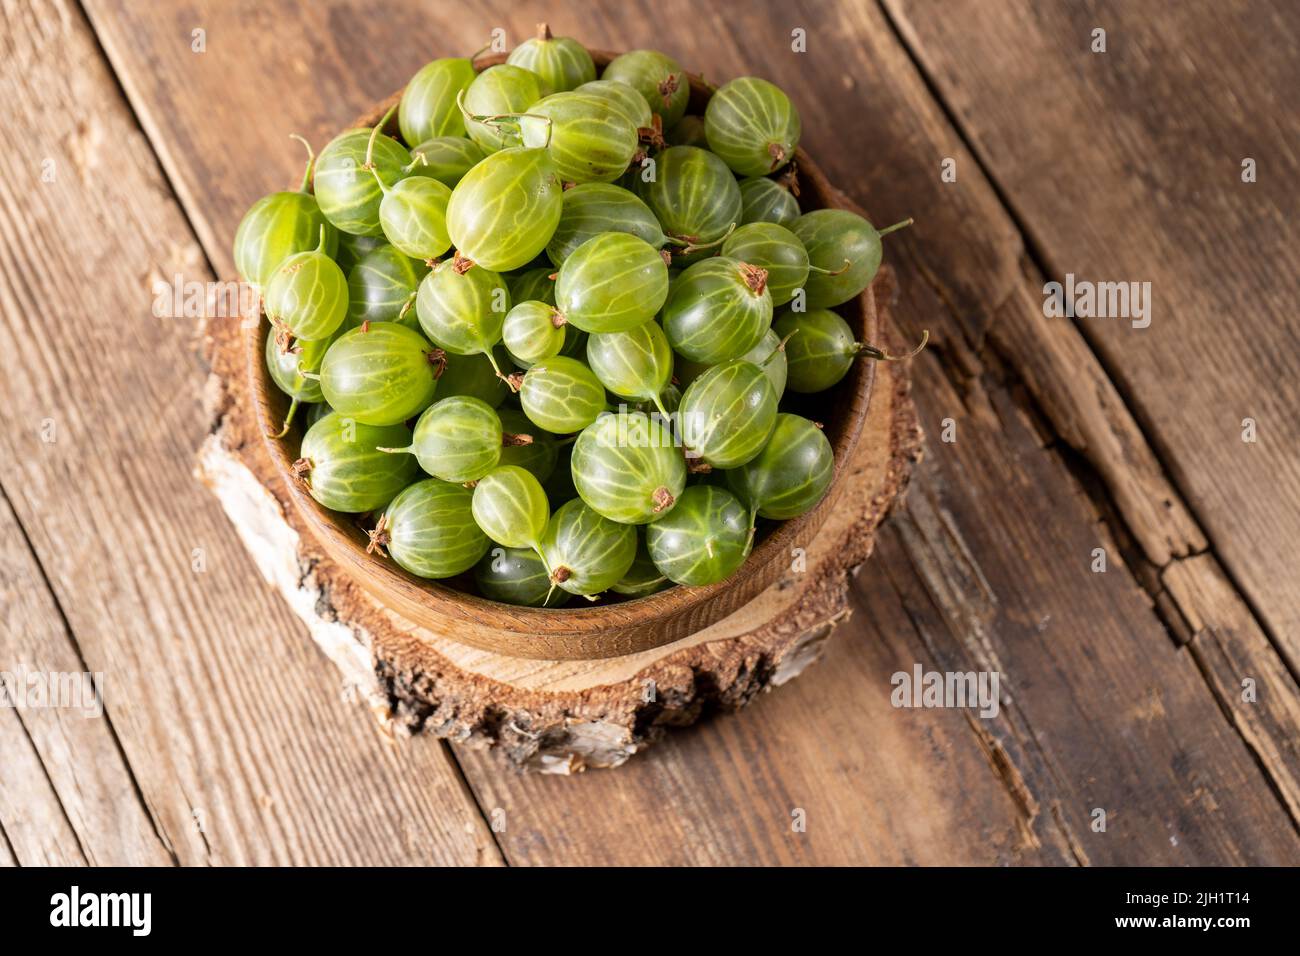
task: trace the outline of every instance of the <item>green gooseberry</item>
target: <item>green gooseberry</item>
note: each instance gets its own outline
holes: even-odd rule
[[[658,415],[666,421],[671,421],[672,415],[679,409],[682,396],[682,390],[678,385],[669,383],[657,397],[657,401],[651,400],[641,400],[630,404],[629,408],[634,411],[642,412],[653,416]]]
[[[538,479],[529,471],[519,466],[500,465],[478,481],[474,488],[472,506],[474,519],[486,535],[499,544],[512,548],[531,548],[542,554],[540,546],[550,515],[549,503]]]
[[[323,416],[308,429],[302,440],[299,459],[293,465],[293,476],[304,483],[312,497],[325,508],[348,513],[362,513],[382,508],[413,480],[419,470],[416,460],[411,455],[390,455],[376,450],[381,446],[410,444],[411,431],[402,424],[382,426],[367,425],[334,411]]]
[[[296,338],[310,341],[328,338],[340,327],[347,312],[348,298],[347,280],[338,266],[326,251],[326,225],[321,225],[318,246],[313,250],[296,253],[283,260],[274,271],[265,288],[264,306],[268,317],[277,330],[286,330]]]
[[[364,424],[378,426],[395,425],[417,415],[432,403],[441,370],[442,355],[419,333],[397,323],[378,322],[344,332],[331,344],[324,357],[319,375],[323,396],[336,412]]]
[[[387,242],[382,242],[378,247],[364,254],[347,276],[348,310],[344,324],[344,328],[355,328],[366,322],[398,322],[418,331],[418,320],[413,308],[420,281],[430,271],[424,262],[409,257]]]
[[[644,524],[654,521],[672,509],[686,482],[686,467],[683,453],[675,444],[672,431],[658,420],[642,413],[627,410],[603,415],[582,431],[573,447],[571,465],[574,484],[583,501],[607,518],[627,524]]]
[[[800,240],[787,228],[776,223],[760,222],[741,226],[724,241],[721,248],[721,254],[759,267],[767,271],[767,285],[774,307],[786,304],[793,299],[798,289],[803,288],[811,270],[808,254]]]
[[[607,183],[585,183],[563,191],[561,217],[545,253],[556,266],[561,266],[578,247],[600,234],[618,232],[633,234],[658,250],[668,241],[653,213],[639,197],[622,187]]]
[[[715,257],[691,265],[673,283],[663,310],[663,327],[674,350],[693,362],[714,364],[739,357],[757,346],[771,323],[773,307],[771,297],[766,288],[767,275],[763,269],[727,257]]]
[[[431,478],[412,484],[399,493],[388,505],[369,537],[368,553],[384,549],[399,566],[417,577],[432,579],[448,578],[473,568],[487,551],[490,541],[478,527],[472,513],[472,493],[462,486]]]
[[[475,567],[474,576],[480,591],[489,599],[517,606],[540,607],[553,607],[565,603],[569,597],[568,593],[553,587],[545,564],[539,555],[530,549],[518,548],[505,548],[498,545],[491,548]]]
[[[563,356],[554,356],[535,363],[524,375],[518,392],[524,414],[537,426],[555,434],[566,434],[579,431],[592,424],[606,407],[605,389],[590,368],[579,360]]]
[[[510,307],[509,291],[501,276],[495,272],[469,262],[457,254],[453,259],[440,261],[421,282],[416,299],[416,310],[422,331],[438,346],[455,355],[484,354],[498,375],[502,375],[492,349],[501,340],[503,320]]]
[[[652,127],[653,117],[650,105],[638,91],[625,83],[601,79],[580,85],[575,91],[604,98],[626,117],[638,131]]]
[[[490,155],[467,173],[453,190],[447,213],[447,223],[450,236],[460,255],[487,269],[503,273],[526,265],[545,249],[559,221],[562,207],[562,187],[549,153],[543,148],[518,147],[501,150]]]
[[[691,146],[673,146],[663,151],[655,158],[654,179],[646,185],[643,197],[660,222],[665,234],[694,246],[710,245],[740,221],[742,207],[739,186],[727,165],[712,152]]]
[[[742,201],[741,220],[742,224],[761,222],[770,222],[789,227],[798,219],[801,213],[798,201],[786,186],[779,182],[762,176],[741,179],[739,186]]]
[[[805,246],[811,263],[823,272],[810,275],[805,286],[806,305],[810,308],[827,308],[847,302],[862,293],[872,282],[881,263],[881,237],[912,224],[911,218],[879,230],[864,218],[850,211],[841,209],[821,209],[802,215],[790,228]]]
[[[672,416],[660,397],[669,384],[673,371],[673,355],[665,333],[654,319],[649,319],[641,325],[627,331],[593,333],[588,336],[586,351],[588,365],[604,387],[619,397],[635,401],[651,401],[666,420]]]
[[[287,349],[282,349],[273,334],[266,337],[265,360],[271,379],[278,389],[290,397],[291,403],[281,431],[272,437],[281,438],[287,433],[299,404],[319,403],[324,400],[318,379],[303,373],[315,373],[333,339],[311,341],[299,340]]]
[[[797,517],[807,512],[821,500],[830,484],[834,469],[833,451],[821,428],[806,418],[787,413],[779,413],[770,439],[758,456],[741,466],[726,472],[728,484],[753,513],[766,518],[783,520]]]
[[[712,367],[693,381],[684,393],[678,414],[682,440],[687,452],[714,468],[734,468],[751,460],[760,453],[771,435],[776,421],[778,399],[767,376],[759,366],[743,360],[733,360]]]
[[[487,154],[473,141],[463,136],[437,136],[422,142],[412,150],[412,171],[435,179],[453,189],[467,172],[485,158]]]
[[[609,587],[611,591],[629,597],[643,597],[661,590],[670,584],[669,579],[655,565],[647,549],[643,535],[638,533],[637,551],[632,563],[628,570],[619,581]]]
[[[466,133],[464,122],[457,104],[457,96],[472,84],[476,76],[471,58],[440,58],[426,64],[411,78],[401,96],[398,113],[398,123],[403,139],[408,143],[421,143],[433,137],[464,137]]]
[[[587,332],[614,332],[635,328],[654,316],[665,303],[669,287],[667,266],[656,249],[639,237],[621,232],[599,234],[580,245],[560,268],[556,285],[556,303],[566,321]]]
[[[385,247],[389,245],[382,235],[376,236],[361,236],[348,233],[340,233],[335,230],[338,240],[337,251],[334,258],[344,273],[350,277],[352,271],[355,267],[364,257],[378,248]]]
[[[504,343],[512,358],[531,364],[559,354],[565,342],[565,319],[556,307],[539,301],[524,301],[514,305],[504,319],[502,334]]]
[[[552,270],[544,266],[513,273],[505,277],[509,289],[511,302],[539,301],[549,305],[555,305],[555,283]]]
[[[448,482],[463,483],[477,481],[498,465],[503,445],[503,432],[501,422],[495,410],[482,400],[463,396],[442,398],[427,408],[416,423],[411,444],[407,447],[379,449],[391,453],[414,454],[422,469],[430,475]]]
[[[237,229],[233,245],[233,257],[239,276],[260,289],[264,288],[278,265],[291,255],[317,248],[323,227],[325,231],[326,253],[334,256],[339,240],[338,233],[323,214],[315,197],[307,191],[312,179],[312,170],[315,158],[310,146],[303,137],[294,137],[307,148],[308,159],[299,190],[276,192],[258,199],[243,216]]]
[[[705,149],[709,148],[705,128],[704,118],[693,115],[686,115],[678,122],[667,135],[667,142],[672,145],[694,146]]]
[[[521,411],[511,408],[498,409],[503,435],[503,440],[499,464],[519,466],[529,471],[541,482],[545,483],[554,471],[558,456],[558,449],[554,436],[534,425]]]
[[[751,549],[753,527],[751,517],[736,495],[724,488],[712,485],[695,485],[685,489],[673,512],[646,527],[647,550],[656,568],[674,583],[690,586],[705,586],[725,580],[741,566]]]
[[[625,116],[605,98],[576,92],[561,92],[545,97],[529,107],[526,117],[521,118],[521,133],[524,146],[546,148],[561,180],[574,183],[610,182],[620,177],[627,169],[638,147],[638,131]],[[549,125],[532,121],[539,117],[550,119]]]
[[[451,243],[446,224],[447,208],[452,192],[448,186],[436,179],[428,176],[409,176],[390,187],[384,184],[377,171],[372,170],[383,194],[379,209],[380,223],[384,235],[393,246],[410,257],[427,261],[436,259],[450,248]]]
[[[391,186],[403,178],[412,158],[405,147],[387,135],[372,137],[373,129],[353,129],[340,134],[325,147],[318,158],[314,184],[316,197],[324,216],[342,232],[377,236],[383,234],[378,211],[383,197],[379,181]],[[374,129],[382,129],[387,120],[387,115]],[[369,172],[372,167],[379,180]]]
[[[505,148],[520,146],[520,140],[517,126],[506,126],[485,122],[488,118],[521,113],[543,96],[540,78],[530,70],[514,65],[503,64],[490,67],[478,75],[460,95],[460,109],[468,136],[487,153],[494,153]]]
[[[496,409],[511,392],[507,380],[497,374],[496,367],[509,359],[503,346],[496,346],[490,359],[487,354],[461,355],[446,355],[444,368],[438,383],[438,396],[443,397],[462,395],[479,399]]]
[[[606,518],[580,500],[574,499],[561,506],[549,520],[541,546],[543,557],[550,570],[550,583],[570,593],[590,597],[610,588],[621,580],[631,567],[637,548],[636,528]]]
[[[783,339],[772,329],[768,329],[758,344],[739,358],[759,366],[766,374],[778,399],[785,393],[787,378],[787,359]],[[697,378],[713,366],[707,364],[693,362],[680,356],[675,356],[674,378],[680,386],[687,387]]]
[[[803,313],[789,311],[778,317],[772,328],[785,340],[784,352],[788,365],[788,386],[792,392],[814,393],[826,390],[842,380],[858,356],[888,361],[905,360],[917,355],[928,342],[928,331],[924,332],[920,343],[910,353],[894,356],[871,344],[856,342],[852,330],[842,317],[828,309],[813,309]]]
[[[539,78],[543,95],[572,90],[584,83],[595,81],[596,71],[591,55],[581,43],[569,37],[553,37],[548,25],[539,23],[537,36],[517,46],[507,57],[506,63],[530,70]]]
[[[654,112],[660,115],[665,129],[671,129],[684,115],[689,101],[690,85],[685,72],[674,60],[661,52],[650,50],[635,50],[615,57],[604,70],[602,79],[625,83],[640,93]]]
[[[757,77],[740,77],[725,84],[710,97],[705,114],[705,129],[709,148],[740,176],[763,175],[774,171],[791,161],[802,133],[799,114],[785,93],[772,83]]]

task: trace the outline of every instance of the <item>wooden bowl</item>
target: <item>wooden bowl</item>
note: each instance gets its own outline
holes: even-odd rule
[[[807,514],[780,524],[759,540],[743,566],[727,580],[705,587],[674,586],[647,597],[594,606],[539,609],[506,605],[413,576],[388,559],[366,553],[367,537],[354,516],[329,511],[317,503],[291,472],[303,432],[297,425],[282,439],[273,438],[287,410],[288,398],[274,386],[264,363],[265,338],[270,328],[266,321],[246,332],[248,383],[269,452],[290,501],[320,548],[350,577],[383,604],[411,622],[478,648],[515,657],[556,660],[608,658],[643,651],[684,638],[731,614],[762,592],[790,567],[798,549],[810,543],[832,509],[839,503],[847,466],[853,457],[868,409],[874,378],[874,362],[855,362],[847,377],[832,390],[809,398],[800,410],[823,423],[835,457],[834,477],[823,500]],[[796,152],[802,208],[808,209],[844,206],[844,197],[832,188],[814,161],[801,149]],[[839,309],[861,342],[878,340],[877,313],[871,289]],[[713,89],[691,74],[691,113],[701,114]],[[400,91],[356,120],[354,127],[374,126],[400,97]],[[615,54],[591,51],[596,64],[603,68]],[[505,61],[498,55],[477,61],[484,67]],[[385,131],[397,135],[395,119]]]

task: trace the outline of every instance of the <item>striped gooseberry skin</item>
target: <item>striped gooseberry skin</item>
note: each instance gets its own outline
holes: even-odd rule
[[[257,200],[244,215],[237,229],[233,245],[233,255],[238,273],[247,282],[263,290],[279,264],[292,255],[316,249],[319,243],[321,228],[326,230],[325,253],[334,255],[338,247],[338,233],[321,211],[314,196],[306,192],[286,192],[272,193]]]
[[[562,211],[558,225],[546,249],[547,256],[558,267],[583,243],[603,233],[621,232],[637,236],[657,250],[665,244],[666,237],[653,213],[641,199],[627,189],[608,183],[587,183],[565,190],[562,199]]]
[[[502,333],[504,343],[512,358],[530,365],[542,360],[559,354],[565,342],[565,322],[555,306],[539,301],[524,301],[514,305],[504,319]]]
[[[555,434],[566,434],[579,431],[592,424],[606,407],[605,389],[590,368],[578,360],[563,356],[554,356],[533,365],[524,376],[519,392],[520,401],[525,414],[536,426]]]
[[[379,219],[379,208],[383,195],[377,178],[365,168],[367,150],[371,137],[371,129],[353,129],[340,134],[323,149],[317,161],[314,183],[315,195],[323,214],[340,231],[356,234],[378,236],[383,234]],[[379,178],[390,188],[403,178],[405,168],[412,160],[405,147],[386,135],[378,135],[374,140],[372,160]]]
[[[784,305],[792,300],[797,290],[804,286],[809,275],[809,257],[802,243],[788,228],[774,223],[754,223],[738,227],[722,244],[721,255],[754,265],[767,271],[767,287],[774,307]]]
[[[563,181],[576,183],[609,182],[619,178],[627,169],[638,146],[638,132],[626,118],[604,98],[575,92],[562,92],[547,96],[528,108],[529,116],[546,116],[552,121],[548,130],[543,123],[528,122],[523,125],[524,146],[545,148],[553,161],[556,171]]]
[[[583,45],[573,38],[552,36],[544,24],[539,30],[539,35],[520,44],[508,56],[505,62],[531,71],[539,78],[543,95],[572,90],[584,83],[595,81],[596,69],[590,54]]]
[[[453,190],[447,213],[448,230],[453,243],[461,254],[483,268],[501,272],[525,266],[544,250],[558,224],[562,207],[562,187],[547,150],[519,147],[493,153],[468,172]]]
[[[763,449],[775,427],[778,399],[767,376],[760,367],[748,361],[734,360],[713,367],[693,381],[684,394],[678,411],[682,440],[685,447],[713,467],[725,469],[737,467],[755,458]]]
[[[637,537],[635,528],[606,518],[579,499],[574,499],[561,506],[549,520],[540,548],[551,571],[550,580],[560,588],[572,594],[592,596],[612,587],[626,574],[636,556]]]
[[[472,504],[474,519],[486,535],[498,544],[513,548],[538,548],[550,516],[549,504],[545,493],[536,477],[524,468],[512,465],[501,465],[491,471],[475,485]]]
[[[734,224],[739,223],[742,207],[739,185],[726,164],[714,154],[700,148],[688,146],[672,146],[657,155],[654,181],[646,185],[643,197],[658,219],[665,233],[670,237],[698,244],[716,241]]]
[[[403,422],[423,411],[433,400],[437,383],[434,349],[422,335],[400,324],[380,322],[350,330],[339,336],[328,349],[321,366],[320,381],[324,398],[335,411],[366,425],[385,426]],[[390,446],[404,447],[409,441]]]
[[[787,363],[784,349],[780,349],[781,341],[780,336],[770,328],[757,345],[739,358],[758,365],[766,374],[779,400],[785,390],[787,378]],[[680,356],[675,356],[673,379],[683,388],[687,387],[697,378],[713,366],[707,364],[694,362]]]
[[[784,186],[773,180],[760,176],[741,179],[739,186],[742,201],[741,222],[747,224],[762,222],[770,222],[789,227],[798,219],[801,213],[797,198]]]
[[[455,355],[488,354],[501,338],[503,320],[510,307],[509,290],[500,274],[476,265],[459,273],[456,260],[440,261],[421,282],[416,299],[416,310],[422,331],[438,346]]]
[[[556,286],[556,302],[566,321],[589,333],[623,331],[637,327],[655,315],[667,300],[669,287],[667,266],[656,249],[639,237],[621,232],[599,234],[580,245],[560,268]]]
[[[376,450],[380,447],[399,447],[410,443],[411,431],[404,425],[370,426],[332,411],[314,423],[304,435],[300,450],[301,477],[314,500],[328,508],[345,513],[361,513],[382,508],[417,476],[418,466],[413,456],[389,454]]]
[[[268,335],[266,340],[265,361],[272,380],[277,387],[288,396],[301,402],[316,403],[324,399],[318,379],[304,377],[303,372],[316,372],[333,339],[324,339],[313,341],[296,341],[289,350],[281,350],[274,335]]]
[[[409,176],[386,190],[380,205],[380,223],[384,235],[394,247],[412,258],[423,260],[434,259],[447,251],[451,244],[446,225],[447,206],[451,196],[451,188],[430,176]]]
[[[555,470],[558,454],[554,436],[544,430],[537,428],[520,410],[505,408],[498,411],[503,434],[510,436],[528,436],[531,442],[504,444],[500,456],[500,464],[519,466],[530,472],[541,482],[545,483]]]
[[[646,527],[647,550],[656,568],[674,583],[690,586],[703,586],[723,581],[738,569],[749,553],[751,534],[750,515],[737,497],[725,488],[712,485],[694,485],[686,489],[670,514]]]
[[[422,469],[430,475],[448,482],[462,483],[476,481],[497,466],[502,452],[502,425],[496,411],[488,404],[478,399],[464,396],[455,396],[438,400],[423,412],[415,425],[411,447],[403,450],[414,454]]]
[[[465,124],[457,103],[457,95],[471,85],[476,76],[471,60],[464,58],[440,58],[426,64],[411,78],[401,97],[398,113],[398,123],[403,139],[408,143],[421,143],[433,137],[463,137],[466,133]]]
[[[800,116],[786,94],[772,83],[757,77],[741,77],[726,83],[711,96],[705,112],[705,127],[709,148],[724,160],[731,169],[742,176],[764,175],[783,167],[793,156],[801,135]]]
[[[484,354],[446,356],[444,369],[438,381],[438,394],[441,398],[461,395],[476,398],[495,408],[500,406],[510,392],[509,386],[497,373],[493,360],[499,365],[509,359],[503,347],[499,346],[493,350],[495,357],[492,361]]]
[[[852,300],[870,285],[880,265],[882,250],[880,234],[870,222],[850,211],[839,209],[824,209],[803,214],[791,227],[792,232],[803,242],[812,265],[831,273],[839,271],[838,275],[811,273],[805,285],[806,305],[810,308],[827,308]]]
[[[551,277],[555,271],[544,266],[513,273],[506,277],[511,302],[539,301],[549,305],[555,305],[555,281]]]
[[[574,91],[604,98],[639,130],[651,127],[653,120],[652,111],[649,104],[637,90],[625,83],[602,79],[583,84]]]
[[[559,606],[569,599],[568,592],[552,587],[547,568],[539,555],[531,549],[492,546],[476,566],[474,572],[475,579],[482,594],[489,599],[518,606],[543,607]]]
[[[771,323],[773,308],[762,270],[727,257],[715,257],[690,265],[673,283],[663,311],[664,329],[674,350],[691,361],[708,364],[715,364],[739,357],[757,346]]]
[[[286,328],[297,338],[308,341],[328,338],[340,327],[347,313],[348,301],[347,281],[341,269],[325,251],[324,229],[319,244],[315,250],[296,253],[280,263],[271,276],[265,288],[264,305],[267,316],[275,325]]]
[[[638,535],[637,551],[633,561],[627,572],[609,589],[616,593],[630,597],[640,597],[655,593],[669,585],[670,581],[655,565],[649,554],[643,537]]]
[[[334,255],[335,260],[346,275],[350,276],[352,271],[362,258],[378,248],[390,245],[382,236],[360,236],[348,233],[340,233],[334,230],[338,240],[337,249]]]
[[[413,300],[421,280],[429,271],[425,264],[404,254],[386,241],[364,254],[348,274],[348,311],[344,323],[344,328],[355,328],[366,322],[398,322],[416,330],[418,323]]]
[[[728,485],[752,511],[765,518],[783,520],[797,517],[807,512],[821,500],[830,484],[834,467],[833,450],[823,431],[806,418],[787,413],[779,413],[770,439],[758,456],[744,465],[726,472]]]
[[[478,528],[472,514],[472,493],[462,486],[431,478],[412,484],[399,493],[385,508],[382,524],[371,539],[384,547],[390,557],[401,567],[412,574],[425,579],[442,579],[465,572],[476,565],[490,546],[489,538]]]
[[[616,57],[607,65],[601,78],[625,83],[641,94],[653,111],[661,116],[665,130],[673,127],[684,115],[689,101],[690,87],[685,71],[671,58],[661,52],[650,50],[634,50]]]
[[[449,187],[454,187],[470,169],[485,158],[486,154],[477,144],[463,135],[455,136],[435,136],[424,141],[411,150],[413,172],[432,178]]]
[[[788,388],[797,393],[815,393],[830,388],[844,378],[858,353],[857,345],[851,329],[841,316],[826,309],[812,309],[804,313],[785,312],[774,323],[774,329],[779,336],[791,336],[784,349],[788,365]]]
[[[540,78],[531,71],[515,65],[502,64],[490,67],[478,75],[465,90],[463,101],[465,113],[482,116],[523,113],[543,96]],[[518,134],[465,116],[464,123],[468,136],[488,154],[520,144]]]
[[[683,453],[675,444],[671,431],[657,420],[641,412],[621,411],[601,416],[581,433],[572,450],[571,467],[574,484],[582,500],[606,518],[626,524],[647,524],[669,512],[685,486],[686,468]]]
[[[663,330],[654,319],[649,319],[639,326],[626,331],[590,334],[587,341],[586,352],[588,365],[605,388],[622,398],[638,401],[653,401],[666,418],[669,413],[662,405],[660,396],[671,380],[673,369],[673,354]]]

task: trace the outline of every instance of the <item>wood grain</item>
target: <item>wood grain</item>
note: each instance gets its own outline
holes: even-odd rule
[[[59,3],[3,7],[1,76],[8,95],[0,131],[15,147],[0,158],[0,484],[63,610],[88,670],[105,674],[109,717],[121,744],[120,754],[94,738],[77,755],[107,784],[124,758],[164,844],[181,863],[470,862],[500,859],[488,831],[444,749],[435,743],[395,750],[363,722],[294,620],[264,588],[222,514],[191,476],[191,457],[206,428],[193,320],[153,316],[153,276],[210,279],[201,254],[78,9]],[[129,807],[121,809],[127,829],[78,833],[91,860],[124,859],[140,841]],[[44,750],[58,738],[42,728],[32,754],[52,759],[54,790],[69,785],[70,757]],[[50,805],[37,779],[30,808]],[[76,809],[75,825],[95,822],[89,810]],[[49,629],[47,600],[34,611]]]

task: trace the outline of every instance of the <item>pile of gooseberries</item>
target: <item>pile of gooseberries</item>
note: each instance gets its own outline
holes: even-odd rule
[[[394,110],[373,128],[346,130],[308,160],[300,189],[263,197],[247,212],[235,236],[234,259],[243,279],[259,288],[271,329],[264,354],[270,378],[291,402],[277,439],[288,435],[296,410],[307,408],[294,475],[322,507],[358,516],[375,558],[508,604],[555,608],[575,598],[628,600],[668,587],[713,585],[738,571],[767,525],[803,515],[822,501],[835,470],[832,448],[806,395],[826,392],[844,378],[857,358],[895,359],[856,336],[835,308],[855,299],[876,277],[886,230],[842,209],[801,210],[793,161],[801,133],[799,113],[783,91],[763,79],[743,76],[716,89],[702,115],[690,115],[690,82],[678,63],[660,51],[638,50],[615,57],[600,74],[585,47],[542,28],[500,64],[478,70],[473,57],[436,59],[415,74]]]

